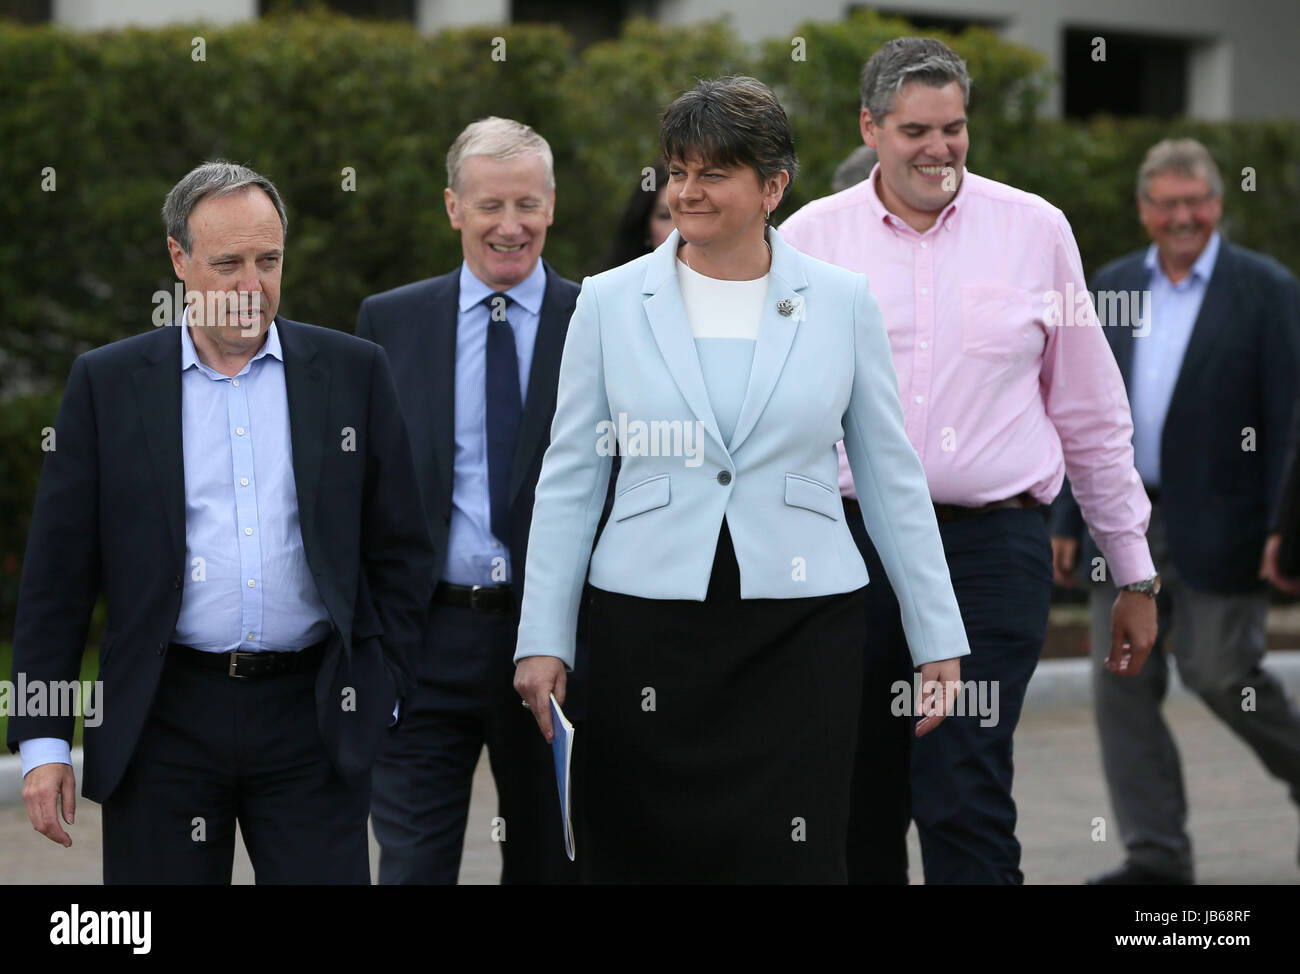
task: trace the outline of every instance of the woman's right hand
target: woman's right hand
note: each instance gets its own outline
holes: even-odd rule
[[[567,672],[564,662],[559,658],[551,656],[529,656],[518,661],[513,685],[531,711],[545,740],[549,743],[554,739],[549,698],[553,693],[558,704],[563,707],[565,699]]]

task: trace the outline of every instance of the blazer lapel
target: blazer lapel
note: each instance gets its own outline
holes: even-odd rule
[[[753,430],[773,392],[793,343],[799,323],[803,317],[804,300],[797,292],[807,286],[799,253],[782,240],[776,230],[770,229],[768,233],[772,254],[768,291],[764,303],[748,386],[728,451],[735,452]],[[781,315],[780,308],[790,309],[789,315]]]
[[[651,296],[644,301],[645,313],[670,375],[693,413],[720,447],[726,449],[712,410],[677,279],[675,264],[680,235],[675,229],[653,254],[643,285],[643,292]]]
[[[430,323],[429,339],[412,352],[425,358],[430,381],[432,438],[433,453],[444,496],[449,499],[452,495],[455,453],[454,436],[455,412],[455,367],[457,351],[457,328],[459,312],[459,271],[450,273],[429,290],[427,304],[420,317]],[[437,512],[430,510],[428,514],[432,518]]]
[[[172,327],[160,329],[156,341],[149,342],[144,353],[147,364],[132,375],[146,441],[170,536],[175,565],[184,565],[186,546],[184,511],[185,500],[182,431],[180,357],[181,338],[177,321]]]
[[[555,284],[558,276],[543,259],[546,283],[529,373],[527,400],[524,405],[512,467],[512,473],[507,502],[513,503],[531,466],[529,462],[540,447],[549,430],[558,386],[558,375],[570,313],[566,314]]]
[[[320,565],[321,561],[315,557],[315,517],[321,464],[326,444],[342,433],[328,429],[330,418],[328,409],[331,374],[318,360],[317,348],[303,327],[276,316],[276,323],[283,354],[294,474],[299,511],[299,519],[305,552],[311,565]]]
[[[1231,293],[1233,276],[1231,248],[1226,240],[1222,240],[1188,343],[1170,401],[1170,416],[1174,405],[1183,396],[1188,395],[1199,371],[1214,361],[1215,346],[1231,331],[1224,324],[1231,320],[1233,302]]]

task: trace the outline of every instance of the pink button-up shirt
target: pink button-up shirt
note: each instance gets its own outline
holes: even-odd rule
[[[784,239],[806,254],[867,275],[890,338],[908,438],[923,463],[934,502],[976,507],[1027,492],[1043,504],[1053,501],[1068,471],[1076,498],[1118,586],[1149,577],[1155,572],[1144,536],[1151,507],[1134,465],[1131,415],[1122,379],[1087,293],[1080,255],[1064,213],[1039,197],[965,171],[957,193],[930,229],[920,234],[884,208],[876,191],[877,166],[870,178],[847,190],[806,205],[779,227]],[[857,497],[841,444],[839,485],[846,496]]]

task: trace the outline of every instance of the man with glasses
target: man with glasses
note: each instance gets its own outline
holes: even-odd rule
[[[1160,710],[1168,679],[1166,648],[1177,660],[1181,680],[1254,750],[1270,773],[1288,784],[1292,798],[1300,804],[1300,715],[1280,682],[1262,667],[1268,601],[1261,555],[1279,501],[1300,352],[1300,286],[1278,262],[1225,241],[1216,230],[1223,208],[1223,181],[1207,149],[1192,139],[1165,140],[1151,148],[1137,174],[1138,216],[1154,243],[1101,269],[1094,282],[1098,314],[1126,382],[1132,412],[1135,463],[1153,505],[1147,540],[1162,583],[1158,592],[1159,640],[1141,673],[1122,679],[1101,667],[1093,667],[1094,699],[1105,773],[1127,858],[1121,867],[1088,880],[1094,884],[1179,884],[1194,880],[1186,803],[1177,750]],[[1090,597],[1093,658],[1107,656],[1114,581],[1087,534],[1067,484],[1054,510],[1053,541],[1056,581],[1069,586],[1084,533],[1082,570],[1093,582]]]

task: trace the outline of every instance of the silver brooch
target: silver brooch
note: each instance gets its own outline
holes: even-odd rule
[[[788,318],[794,313],[795,309],[794,302],[788,299],[782,299],[777,304],[777,309],[780,315]]]

